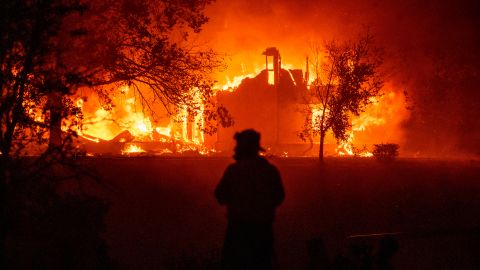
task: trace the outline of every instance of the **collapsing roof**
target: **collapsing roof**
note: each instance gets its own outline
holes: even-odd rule
[[[232,138],[235,131],[251,128],[258,130],[262,135],[262,144],[273,152],[282,153],[286,151],[296,151],[304,152],[307,147],[304,142],[299,139],[297,134],[301,127],[304,116],[299,112],[307,92],[307,82],[301,69],[283,69],[280,54],[277,48],[271,47],[262,52],[265,57],[265,69],[259,73],[255,78],[245,78],[234,92],[222,92],[217,95],[218,102],[226,107],[234,119],[235,125],[230,128],[219,128],[216,149],[227,151],[233,147],[233,142]]]

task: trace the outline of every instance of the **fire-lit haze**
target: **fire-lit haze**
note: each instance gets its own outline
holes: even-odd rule
[[[403,156],[450,156],[478,154],[480,129],[478,116],[480,93],[476,88],[480,81],[478,72],[479,28],[479,22],[475,18],[479,5],[463,1],[349,1],[229,0],[218,0],[207,8],[207,15],[210,19],[196,39],[202,46],[211,47],[224,57],[226,68],[213,74],[218,90],[235,92],[245,77],[254,78],[265,68],[265,58],[262,53],[267,47],[277,47],[281,55],[283,69],[306,69],[306,58],[312,56],[311,46],[330,40],[348,41],[368,32],[374,36],[376,45],[384,50],[384,64],[381,71],[384,75],[385,84],[382,92],[361,115],[352,119],[352,129],[348,131],[348,141],[338,144],[331,135],[326,138],[326,144],[335,145],[335,155],[353,155],[354,149],[379,143],[394,143],[399,144]],[[128,87],[121,98],[114,98],[115,108],[111,111],[102,110],[99,102],[91,101],[85,103],[84,112],[94,124],[85,124],[84,137],[111,140],[127,129],[134,138],[121,151],[125,153],[146,151],[141,146],[132,143],[159,142],[189,145],[187,149],[196,149],[204,153],[215,150],[215,136],[207,139],[201,131],[203,120],[200,115],[191,123],[187,123],[186,116],[181,116],[182,108],[176,108],[177,113],[170,116],[158,105],[158,116],[145,115],[134,96],[128,95]],[[163,149],[161,153],[170,153],[169,149]],[[369,150],[360,155],[370,156]],[[298,122],[299,131],[302,123]]]
[[[220,85],[237,82],[240,75],[254,74],[266,64],[261,54],[266,47],[276,46],[282,55],[282,63],[305,70],[305,59],[312,44],[334,39],[341,40],[350,40],[368,31],[373,34],[378,45],[384,48],[384,71],[386,75],[385,95],[374,116],[383,120],[364,123],[368,126],[362,134],[356,135],[356,144],[391,142],[400,143],[403,154],[440,156],[464,154],[478,154],[480,129],[478,113],[480,106],[479,76],[480,22],[477,17],[480,11],[479,3],[472,1],[379,1],[375,0],[357,1],[259,0],[254,1],[234,0],[218,0],[208,10],[210,21],[204,28],[202,36],[207,44],[226,55],[227,69],[216,77]]]

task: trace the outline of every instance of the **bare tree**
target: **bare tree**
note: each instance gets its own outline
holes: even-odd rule
[[[338,141],[347,140],[347,132],[351,127],[351,116],[359,115],[371,101],[371,98],[378,95],[383,85],[383,80],[378,68],[382,65],[381,51],[374,46],[372,36],[368,34],[356,40],[342,43],[334,41],[327,42],[323,47],[317,45],[313,46],[313,70],[314,80],[310,86],[310,93],[307,99],[308,106],[304,124],[299,136],[303,141],[310,140],[314,137],[319,136],[320,147],[319,152],[319,159],[323,162],[324,154],[324,144],[326,133],[330,130]]]

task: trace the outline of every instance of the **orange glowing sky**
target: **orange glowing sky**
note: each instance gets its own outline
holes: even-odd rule
[[[221,85],[235,76],[249,74],[264,66],[264,59],[261,54],[266,47],[275,46],[280,50],[283,62],[304,69],[310,44],[332,39],[343,40],[353,39],[367,29],[374,35],[378,45],[385,49],[384,70],[387,76],[387,85],[398,94],[408,92],[413,112],[397,114],[392,134],[384,136],[393,137],[405,132],[406,147],[415,153],[452,153],[479,148],[480,124],[478,114],[480,93],[475,85],[479,85],[480,41],[480,22],[477,18],[480,7],[479,1],[463,0],[419,1],[415,0],[368,0],[362,1],[340,0],[335,1],[281,0],[218,0],[206,9],[211,21],[204,28],[200,40],[226,56],[227,70],[215,76]]]

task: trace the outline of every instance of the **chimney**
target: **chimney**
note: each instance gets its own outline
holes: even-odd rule
[[[279,52],[277,48],[275,47],[268,47],[263,53],[264,56],[265,54],[266,64],[267,78],[267,82],[272,85],[278,85],[280,79],[281,61],[281,57]]]

